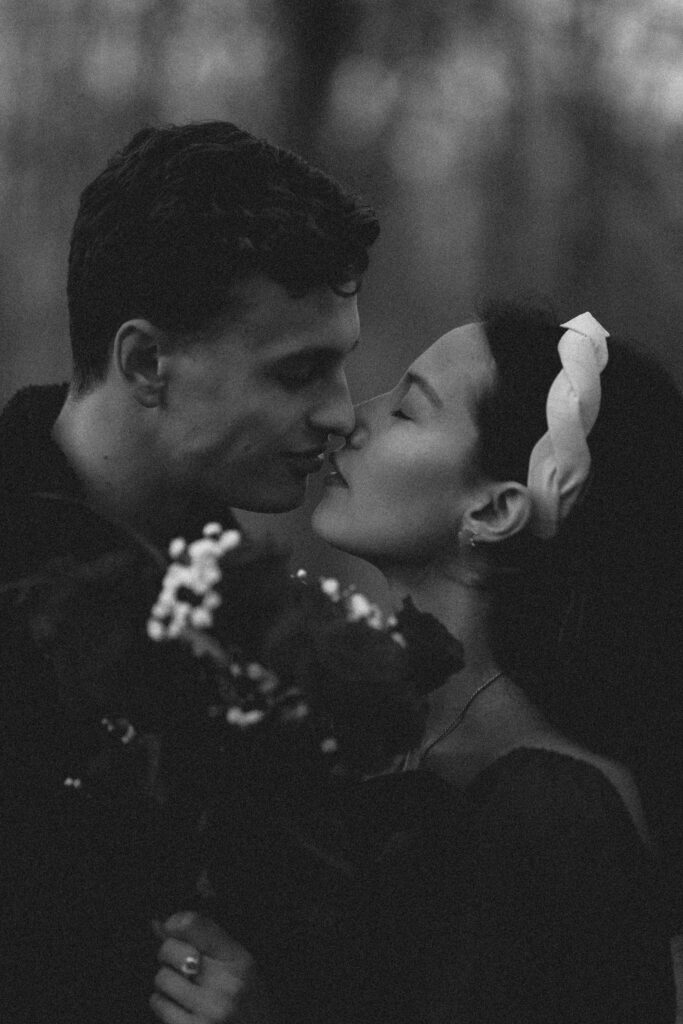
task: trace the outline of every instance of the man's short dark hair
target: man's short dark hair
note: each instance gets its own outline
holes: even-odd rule
[[[104,378],[114,337],[120,325],[131,317],[144,317],[160,328],[179,336],[200,333],[235,308],[234,284],[261,273],[284,287],[292,297],[300,297],[324,285],[339,293],[354,294],[368,265],[368,249],[380,231],[374,213],[327,175],[294,154],[258,139],[228,122],[210,121],[176,126],[148,127],[138,132],[83,191],[71,239],[67,293],[76,390],[84,391]]]

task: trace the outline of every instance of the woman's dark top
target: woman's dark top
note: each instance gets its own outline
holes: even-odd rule
[[[424,1021],[434,1024],[485,1024],[502,1021],[547,1024],[672,1024],[675,1014],[674,991],[660,880],[654,859],[643,844],[619,794],[600,770],[581,760],[546,749],[517,748],[486,768],[466,790],[467,805],[461,809],[450,838],[443,829],[428,853],[429,868],[425,876],[425,910],[431,924],[424,933]]]
[[[216,843],[222,891],[236,886],[238,901],[218,914],[261,964],[271,987],[277,1024],[500,1024],[673,1024],[675,1013],[669,950],[657,864],[643,844],[617,791],[598,769],[583,761],[547,750],[519,748],[490,765],[464,793],[428,771],[383,776],[341,791],[332,803],[330,790],[308,804],[300,820],[288,809],[285,820],[297,827],[290,843],[277,822],[277,806],[256,850],[253,845],[254,828],[239,829],[252,849],[236,853],[235,826],[245,809],[231,808],[232,842]]]

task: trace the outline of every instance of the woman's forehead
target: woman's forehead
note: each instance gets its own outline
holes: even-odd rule
[[[495,363],[491,354],[484,329],[481,323],[474,322],[456,328],[443,335],[426,350],[413,364],[413,368],[425,376],[438,388],[447,393],[459,392],[464,388],[474,387],[478,392],[491,384],[495,373]]]

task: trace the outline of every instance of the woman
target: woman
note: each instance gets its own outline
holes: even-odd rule
[[[345,1000],[349,1013],[330,1020],[482,1024],[493,1021],[673,1023],[674,1000],[667,938],[681,927],[680,905],[668,890],[671,922],[665,921],[656,856],[658,846],[673,865],[681,862],[681,699],[677,694],[680,653],[673,649],[679,595],[682,402],[666,375],[582,316],[566,331],[541,312],[501,306],[487,311],[483,321],[451,331],[420,356],[394,390],[359,407],[356,429],[337,459],[313,523],[326,540],[379,566],[396,594],[433,613],[464,644],[466,667],[432,695],[425,738],[407,765],[427,771],[368,781],[362,803],[374,823],[388,799],[409,809],[395,816],[397,838],[408,836],[411,813],[422,835],[417,844],[386,845],[366,876],[355,959]],[[211,961],[211,971],[181,979],[184,969],[207,956],[200,936],[175,933],[162,944],[154,1008],[160,1020],[239,1021],[240,1011],[216,1001],[215,989],[251,998],[257,991],[233,963],[253,963],[244,951]],[[415,790],[413,805],[401,795],[419,775],[434,784]],[[213,1015],[198,1010],[199,1003],[217,1008]]]
[[[654,851],[662,850],[674,865],[681,854],[681,699],[676,690],[679,656],[671,647],[679,631],[680,515],[683,402],[663,371],[605,333],[589,313],[560,328],[542,311],[500,306],[487,310],[482,320],[448,332],[421,355],[393,390],[359,406],[356,430],[338,454],[312,523],[329,543],[375,564],[385,575],[394,594],[433,614],[464,644],[466,668],[431,695],[425,738],[407,765],[434,773],[468,798],[452,847],[435,856],[423,893],[427,939],[423,1013],[427,1021],[672,1022],[675,1008],[667,940],[682,922],[663,920]]]

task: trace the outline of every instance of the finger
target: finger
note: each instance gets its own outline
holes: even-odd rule
[[[226,991],[214,983],[207,983],[204,987],[195,985],[170,968],[165,966],[159,970],[154,980],[155,987],[158,994],[174,1003],[191,1015],[193,1023],[209,1021],[222,1022],[233,1019],[232,1014],[237,1004],[232,991]],[[239,987],[235,990],[239,994]]]
[[[177,973],[177,977],[191,985],[196,997],[199,989],[203,989],[202,998],[206,995],[209,999],[214,995],[218,998],[231,998],[241,991],[250,975],[249,971],[244,965],[233,960],[219,960],[202,953],[201,968],[199,975],[191,979],[183,973],[182,966],[186,957],[196,952],[196,948],[180,940],[169,938],[162,945],[157,953],[157,958],[161,964]],[[185,997],[177,1000],[195,1011],[203,1002],[199,998],[191,1004]]]
[[[188,960],[193,958],[201,962],[201,957],[196,947],[188,943],[178,939],[172,938],[167,938],[160,947],[157,953],[157,958],[160,963],[164,963],[178,971],[189,976],[183,966]]]
[[[163,996],[169,998],[189,1012],[194,1013],[198,1007],[198,988],[194,983],[171,968],[163,966],[157,973],[154,979],[154,986],[156,991]]]
[[[194,946],[201,953],[220,960],[235,961],[248,967],[253,963],[250,954],[213,921],[193,912],[182,912],[171,917],[164,923],[164,929],[167,935]]]
[[[149,998],[149,1005],[156,1017],[165,1024],[196,1024],[195,1016],[165,997],[156,992]]]

